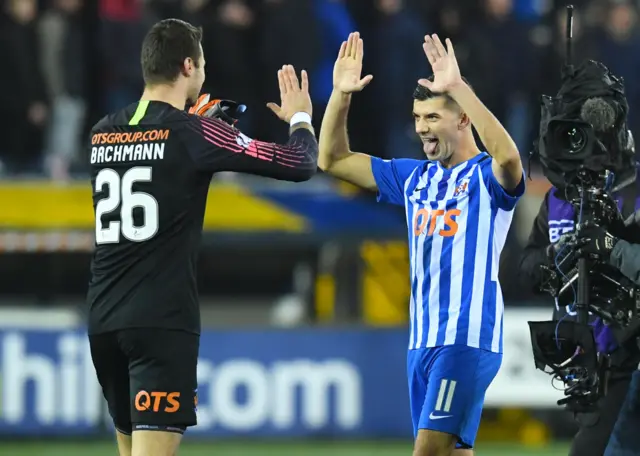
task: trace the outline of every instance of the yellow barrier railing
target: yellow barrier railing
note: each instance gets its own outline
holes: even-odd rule
[[[46,230],[50,229],[81,230],[92,230],[94,226],[94,216],[92,202],[92,191],[89,183],[64,186],[45,183],[25,182],[27,183],[4,183],[0,185],[0,229]],[[210,230],[228,230],[247,231],[272,230],[291,232],[301,232],[305,230],[306,223],[304,218],[250,193],[239,186],[223,184],[210,187],[204,221],[204,228]]]
[[[408,250],[406,241],[377,242],[367,241],[361,245],[361,256],[364,264],[362,288],[362,294],[363,318],[366,323],[378,326],[394,326],[406,324],[408,320],[408,312],[410,293]]]

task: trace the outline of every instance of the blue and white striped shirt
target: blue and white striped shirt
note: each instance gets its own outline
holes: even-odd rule
[[[504,304],[498,278],[499,260],[513,216],[515,204],[524,191],[524,178],[513,192],[506,192],[494,177],[489,154],[482,153],[447,170],[438,162],[404,159],[384,160],[372,157],[372,169],[379,190],[378,201],[405,206],[408,225],[411,276],[410,329],[409,349],[428,348],[446,345],[465,345],[499,353],[503,351],[502,332]]]

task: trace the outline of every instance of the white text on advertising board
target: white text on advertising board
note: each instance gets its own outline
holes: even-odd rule
[[[297,426],[313,430],[322,429],[333,422],[337,428],[346,430],[358,427],[362,421],[362,389],[360,375],[356,367],[346,360],[332,359],[318,362],[306,359],[276,362],[268,366],[250,359],[236,359],[215,365],[200,358],[198,369],[199,392],[208,387],[208,404],[198,403],[198,427],[203,430],[214,426],[236,431],[249,431],[268,425],[284,430]],[[237,401],[235,391],[242,386],[246,392],[246,401]]]
[[[102,404],[101,393],[92,362],[86,337],[73,333],[62,333],[55,341],[55,360],[50,356],[28,350],[28,339],[23,333],[6,333],[2,339],[1,363],[2,381],[2,406],[0,420],[7,424],[19,424],[28,419],[42,425],[99,425],[102,415]],[[28,409],[28,404],[32,405],[32,410]]]
[[[342,430],[357,429],[363,422],[363,391],[361,375],[358,368],[348,360],[335,358],[321,360],[301,359],[284,360],[268,363],[253,359],[235,358],[216,363],[202,355],[198,365],[199,402],[198,407],[198,425],[193,432],[219,429],[234,432],[249,432],[268,426],[276,430],[302,429],[321,430],[329,426]],[[86,335],[73,332],[61,332],[45,350],[40,339],[40,348],[27,333],[13,331],[0,334],[0,365],[1,383],[0,424],[22,426],[29,423],[44,427],[53,426],[99,426],[108,417],[91,358]],[[236,393],[240,388],[246,392],[244,401],[238,400]]]

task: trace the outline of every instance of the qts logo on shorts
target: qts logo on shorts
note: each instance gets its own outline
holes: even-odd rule
[[[428,236],[433,236],[438,226],[437,234],[444,237],[449,237],[453,236],[458,232],[459,226],[455,219],[462,213],[459,209],[441,210],[443,209],[432,209],[420,208],[415,214],[413,221],[414,234],[417,236],[424,234]],[[443,223],[439,222],[443,219]]]
[[[144,390],[140,390],[135,397],[134,404],[137,411],[145,411],[173,413],[178,411],[180,408],[180,404],[179,400],[180,396],[180,392],[148,392]]]

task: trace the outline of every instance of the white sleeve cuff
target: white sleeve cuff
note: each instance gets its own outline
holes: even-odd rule
[[[296,112],[291,118],[290,122],[289,122],[291,127],[292,126],[298,123],[306,123],[311,124],[312,122],[311,116],[308,113],[304,112]]]

